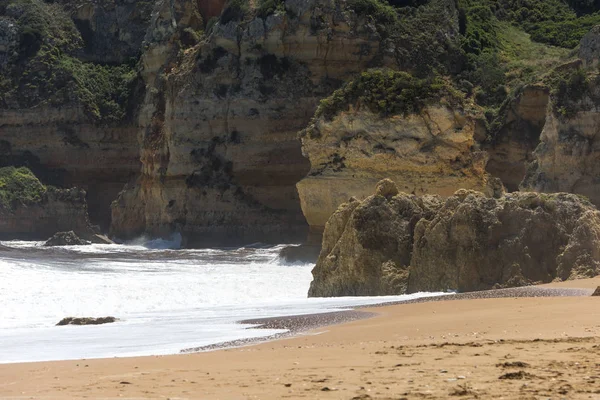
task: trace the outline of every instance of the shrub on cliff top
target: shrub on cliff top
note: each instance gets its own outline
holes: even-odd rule
[[[321,101],[316,113],[317,117],[323,116],[327,119],[331,119],[338,113],[349,109],[351,105],[358,108],[367,107],[371,112],[386,116],[415,113],[419,113],[424,106],[432,102],[437,102],[443,99],[452,104],[462,104],[465,98],[446,81],[438,77],[422,79],[417,78],[406,72],[386,70],[371,70],[361,74],[358,78],[346,84],[340,89],[336,91],[329,97]]]
[[[42,198],[47,189],[29,169],[25,167],[17,168],[11,167],[0,168],[0,208],[11,210],[14,203],[19,202],[25,204],[38,203]]]

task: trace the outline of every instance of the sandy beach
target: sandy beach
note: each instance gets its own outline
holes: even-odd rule
[[[61,399],[84,398],[120,399],[158,398],[183,399],[276,399],[280,398],[341,399],[398,399],[493,398],[516,399],[600,399],[600,298],[581,295],[577,297],[518,297],[448,300],[360,309],[377,315],[371,318],[315,329],[295,337],[250,346],[208,352],[170,356],[70,361],[0,365],[0,399]],[[600,285],[599,278],[546,285],[542,287],[593,289]]]

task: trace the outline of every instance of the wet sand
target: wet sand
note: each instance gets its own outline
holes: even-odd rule
[[[278,399],[282,398],[339,399],[420,399],[475,398],[536,399],[600,399],[600,298],[588,296],[600,283],[600,278],[543,286],[549,289],[529,288],[501,292],[491,299],[489,292],[445,297],[437,300],[360,309],[377,316],[311,330],[290,338],[251,346],[208,352],[172,356],[0,365],[0,398],[44,398],[48,399],[101,398]],[[297,317],[284,322],[271,319],[262,322],[274,324],[295,324],[301,327],[313,324]],[[582,288],[575,297],[569,288]],[[518,297],[526,292],[537,297]],[[563,297],[540,297],[552,293]]]

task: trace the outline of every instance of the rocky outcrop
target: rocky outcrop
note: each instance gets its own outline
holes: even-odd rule
[[[46,187],[26,168],[0,168],[0,238],[9,239],[45,240],[57,232],[75,231],[80,237],[92,236],[94,232],[88,219],[86,197],[85,191],[77,188],[69,189],[58,189],[51,187]]]
[[[553,89],[545,119],[545,124],[540,137],[540,142],[533,154],[533,161],[529,164],[526,176],[520,186],[521,190],[529,190],[543,192],[569,192],[587,196],[595,205],[600,206],[600,186],[597,178],[600,173],[600,160],[597,149],[600,145],[600,136],[598,128],[600,121],[600,78],[597,72],[598,60],[600,56],[600,27],[594,27],[583,39],[579,47],[579,59],[556,68],[551,79],[554,80]]]
[[[386,197],[378,195],[368,197],[362,202],[353,198],[348,202],[341,205],[328,221],[324,232],[322,249],[316,265],[312,272],[314,278],[309,291],[309,297],[394,295],[406,292],[412,251],[414,230],[417,223],[423,218],[431,218],[442,203],[441,198],[434,196],[418,196],[402,193]],[[394,183],[385,181],[378,185],[378,192],[385,186]]]
[[[80,0],[76,1],[68,0],[59,0],[55,3],[62,4],[69,13],[81,35],[84,44],[78,55],[82,60],[113,64],[118,64],[139,59],[142,47],[142,43],[150,22],[154,2],[148,1],[141,1],[119,0],[115,1],[99,0]]]
[[[402,193],[386,197],[376,194],[360,202],[354,199],[340,207],[327,223],[323,239],[323,248],[313,272],[314,279],[309,290],[309,296],[379,295],[452,290],[464,292],[596,276],[600,271],[600,214],[591,203],[575,195],[569,194],[510,193],[497,198],[488,197],[481,193],[462,189],[444,201],[438,197],[409,195]]]
[[[97,318],[89,317],[68,317],[64,318],[56,324],[56,326],[75,325],[98,325],[117,322],[119,320],[114,317],[109,316],[107,317],[101,317]]]
[[[581,41],[578,54],[580,59],[583,61],[585,67],[590,68],[597,68],[600,57],[600,25],[593,28],[585,35]]]
[[[140,164],[136,129],[132,126],[99,126],[88,119],[81,106],[55,108],[43,107],[27,110],[0,110],[0,166],[15,165],[28,165],[44,183],[60,187],[78,187],[87,190],[91,221],[107,230],[110,222],[110,205],[127,182],[139,172]]]
[[[51,236],[56,232],[72,230],[82,234],[92,234],[93,232],[88,219],[86,197],[85,191],[80,189],[58,189],[48,188],[39,202],[31,204],[18,204],[11,210],[0,207],[0,238],[11,239],[44,240]]]
[[[317,116],[302,135],[303,154],[311,161],[311,171],[297,186],[303,211],[308,222],[315,231],[322,230],[326,222],[340,204],[350,197],[366,198],[371,192],[371,188],[384,177],[389,177],[396,182],[402,191],[418,195],[428,194],[451,195],[459,188],[476,189],[491,194],[501,191],[501,186],[486,173],[487,154],[480,150],[476,139],[476,119],[461,103],[461,98],[453,98],[452,92],[426,92],[432,83],[424,83],[396,72],[374,71],[357,79],[364,82],[349,84],[361,88],[357,101],[352,89],[336,92],[327,102],[335,102],[340,96],[348,96],[347,104],[343,107],[337,106],[332,116],[322,109],[317,111]],[[372,93],[383,87],[393,86],[397,80],[405,80],[405,86],[397,90],[418,93],[421,100],[407,99],[398,104],[399,112],[382,112],[365,103],[369,96],[377,97]],[[405,104],[411,101],[423,101],[413,105]]]
[[[110,224],[110,205],[123,187],[140,169],[137,129],[129,117],[135,112],[130,98],[137,94],[136,73],[133,66],[138,58],[150,15],[151,3],[144,2],[70,1],[46,2],[40,0],[24,1],[11,0],[0,5],[0,137],[0,166],[28,166],[46,184],[62,188],[79,187],[87,191],[91,219],[107,230]]]
[[[165,8],[163,15],[158,14],[147,37],[148,47],[142,58],[148,95],[140,117],[143,134],[141,177],[130,184],[113,205],[112,234],[123,239],[145,233],[155,236],[164,236],[176,231],[181,232],[187,246],[253,241],[282,242],[304,240],[308,228],[301,211],[295,185],[310,169],[301,151],[296,132],[306,127],[320,99],[330,94],[341,82],[370,65],[395,65],[413,60],[389,40],[383,40],[382,34],[368,16],[349,10],[344,1],[289,0],[282,3],[284,9],[264,14],[262,10],[243,11],[237,2],[231,2],[208,36],[196,46],[178,51],[176,39],[190,22],[185,20],[186,13],[173,12]],[[457,31],[457,16],[453,1],[435,0],[436,5],[448,11],[439,13],[442,23],[436,28],[447,33]],[[183,10],[188,1],[175,2]],[[440,35],[441,40],[449,41],[452,35]]]
[[[80,238],[72,231],[67,232],[58,232],[45,242],[44,246],[48,247],[59,246],[71,246],[90,245],[91,243]]]
[[[600,144],[600,135],[597,128],[600,123],[600,81],[593,77],[587,77],[584,72],[574,71],[572,75],[581,74],[581,87],[574,87],[573,92],[567,86],[553,97],[546,117],[546,121],[540,139],[540,143],[533,154],[534,158],[521,185],[521,189],[543,192],[567,192],[580,194],[586,196],[596,205],[600,205],[600,186],[597,181],[600,170],[600,158],[596,150]],[[571,79],[568,74],[565,80]]]
[[[450,198],[431,221],[422,220],[415,229],[414,243],[410,277],[408,288],[409,292],[444,290],[473,291],[501,287],[520,286],[529,284],[596,276],[600,273],[600,214],[591,203],[575,195],[565,194],[511,193],[500,199],[490,199],[476,192],[460,191]]]
[[[598,287],[597,287],[593,294],[591,295],[595,297],[600,297],[600,286]]]

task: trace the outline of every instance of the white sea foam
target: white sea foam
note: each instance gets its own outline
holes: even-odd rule
[[[279,262],[277,255],[281,247],[201,250],[163,250],[163,245],[147,246],[147,242],[130,245],[100,245],[45,248],[38,242],[2,242],[17,250],[0,253],[0,363],[12,362],[178,353],[182,349],[253,337],[269,336],[281,331],[251,329],[235,322],[245,319],[324,312],[355,306],[401,300],[433,294],[385,297],[307,299],[306,295],[311,279],[312,265],[285,265]],[[99,326],[53,326],[62,318],[68,316],[109,316],[120,318],[118,323]]]

